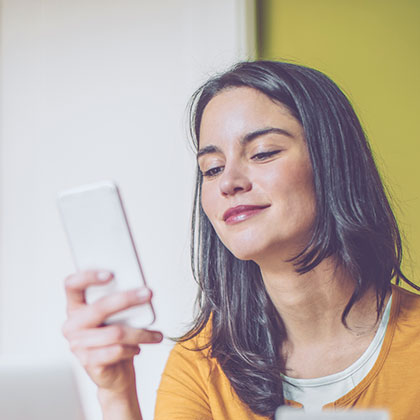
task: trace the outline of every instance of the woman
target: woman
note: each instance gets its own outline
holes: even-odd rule
[[[321,410],[323,406],[334,408],[361,407],[387,408],[395,418],[414,418],[420,410],[415,384],[419,373],[420,341],[415,339],[420,332],[415,318],[420,312],[420,301],[417,296],[391,285],[391,280],[409,282],[401,272],[401,242],[399,232],[362,128],[348,100],[331,80],[315,70],[288,63],[258,61],[238,64],[229,71],[210,80],[195,93],[191,107],[191,128],[197,151],[198,166],[193,224],[193,270],[199,285],[199,312],[193,327],[173,349],[160,383],[155,419],[254,419],[271,418],[279,404],[302,406],[307,410]],[[133,358],[139,351],[138,344],[160,342],[161,334],[155,331],[136,330],[120,326],[102,326],[105,319],[114,312],[151,300],[148,290],[134,291],[108,297],[92,305],[85,305],[84,292],[87,286],[111,279],[111,274],[91,272],[70,276],[66,282],[69,318],[63,329],[73,349],[98,387],[105,419],[141,419],[134,378]]]

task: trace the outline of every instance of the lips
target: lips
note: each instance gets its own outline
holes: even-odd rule
[[[228,224],[235,224],[243,221],[261,212],[270,205],[240,205],[229,209],[225,212],[223,216],[223,220]]]

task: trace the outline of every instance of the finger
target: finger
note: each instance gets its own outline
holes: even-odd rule
[[[113,277],[112,273],[105,271],[97,271],[92,270],[88,271],[82,271],[68,276],[65,280],[65,288],[67,299],[68,311],[75,309],[86,303],[85,298],[85,291],[87,287],[94,285],[107,284]]]
[[[79,359],[82,365],[86,368],[93,368],[96,366],[102,366],[111,365],[131,358],[140,353],[140,348],[136,346],[111,345],[106,347],[98,348],[87,349],[75,353]]]
[[[150,290],[144,287],[143,288],[119,292],[104,297],[89,305],[83,305],[71,314],[71,315],[63,328],[65,335],[74,331],[82,329],[94,328],[102,325],[111,315],[134,306],[146,304],[150,301],[152,294]]]
[[[163,336],[160,332],[143,329],[137,329],[119,324],[115,324],[99,328],[79,330],[72,334],[68,337],[72,351],[74,352],[81,348],[85,348],[104,347],[116,344],[127,345],[133,345],[157,343],[162,341]]]

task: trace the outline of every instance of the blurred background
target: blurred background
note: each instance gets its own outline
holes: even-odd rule
[[[420,57],[420,2],[416,0],[353,0],[349,1],[331,0],[259,0],[257,10],[258,54],[260,58],[286,60],[314,67],[326,73],[342,88],[353,104],[366,131],[384,181],[387,185],[402,232],[405,236],[404,268],[408,278],[420,283],[420,171]]]
[[[287,60],[311,66],[323,71],[339,84],[352,101],[369,136],[380,170],[393,198],[394,208],[406,240],[404,267],[409,277],[419,284],[420,219],[419,167],[420,35],[420,3],[416,0],[229,0],[120,0],[1,0],[0,7],[0,355],[15,354],[70,358],[69,351],[60,331],[65,315],[63,280],[74,268],[56,207],[55,197],[59,190],[104,179],[113,179],[119,184],[149,285],[153,290],[157,318],[156,327],[169,337],[183,334],[191,320],[196,288],[189,269],[189,231],[195,159],[189,143],[185,111],[190,95],[208,77],[239,60],[261,58]],[[136,362],[141,402],[145,420],[152,419],[156,389],[172,342],[168,340],[158,346],[145,346]],[[100,419],[94,388],[79,369],[78,374],[89,419]]]

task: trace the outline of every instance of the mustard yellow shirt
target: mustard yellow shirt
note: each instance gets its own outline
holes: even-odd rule
[[[386,409],[390,412],[392,420],[411,420],[420,419],[420,296],[393,285],[393,294],[390,317],[382,348],[375,364],[365,378],[354,388],[341,398],[324,406],[330,409],[364,408],[379,408]],[[155,413],[155,420],[262,420],[267,418],[254,414],[237,396],[217,361],[206,357],[208,351],[192,351],[188,349],[206,344],[211,327],[207,326],[198,336],[188,342],[175,345],[169,357],[158,392]],[[287,401],[288,405],[300,406],[297,402]]]

